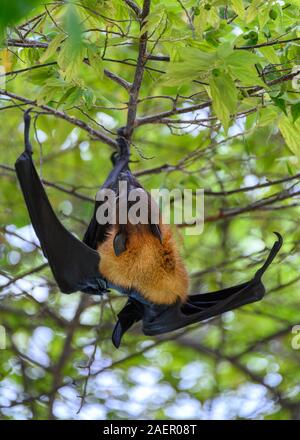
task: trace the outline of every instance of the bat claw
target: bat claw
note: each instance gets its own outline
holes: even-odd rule
[[[283,243],[283,239],[280,233],[275,231],[272,232],[277,236],[278,240],[278,245],[281,247]]]

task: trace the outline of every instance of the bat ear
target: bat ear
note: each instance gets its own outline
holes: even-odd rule
[[[115,237],[113,243],[114,251],[116,256],[120,256],[122,253],[126,251],[126,246],[127,236],[125,231],[121,230],[115,235]]]
[[[162,245],[162,235],[160,227],[158,224],[149,224],[150,230],[151,232],[160,242]]]
[[[162,234],[160,226],[161,216],[160,210],[158,205],[154,199],[149,195],[148,202],[148,222],[150,231],[160,242],[162,245]]]

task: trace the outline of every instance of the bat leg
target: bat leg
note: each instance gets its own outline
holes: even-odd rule
[[[43,186],[36,171],[32,158],[32,148],[29,139],[30,117],[29,112],[26,112],[24,117],[25,127],[25,150],[16,161],[15,166],[16,171],[28,210],[33,227],[39,239],[44,255],[47,258],[55,279],[61,291],[65,293],[71,293],[79,290],[90,293],[96,293],[100,294],[106,290],[105,282],[101,277],[98,270],[100,259],[99,254],[94,250],[90,248],[75,237],[63,226],[56,216],[51,206]]]

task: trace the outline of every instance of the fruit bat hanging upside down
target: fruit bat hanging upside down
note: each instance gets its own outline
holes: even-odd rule
[[[117,221],[115,225],[101,224],[97,221],[97,211],[103,202],[96,200],[94,213],[82,242],[65,229],[56,216],[51,206],[32,160],[32,148],[29,140],[30,116],[28,110],[24,115],[25,127],[25,149],[15,164],[17,174],[33,226],[60,290],[64,293],[80,291],[91,294],[102,294],[112,288],[127,296],[128,300],[125,306],[119,313],[112,337],[115,346],[119,347],[123,335],[135,322],[142,321],[144,335],[155,335],[169,332],[212,317],[262,299],[266,290],[260,279],[282,246],[282,237],[276,232],[278,239],[274,244],[265,262],[250,281],[215,292],[188,295],[188,276],[169,226],[163,224],[160,217],[156,223],[149,220],[148,224],[122,224]],[[129,145],[120,130],[117,142],[119,147],[117,152],[112,156],[113,168],[101,189],[111,189],[118,196],[119,181],[125,181],[129,190],[135,188],[145,191],[129,170]],[[151,204],[150,195],[147,202]]]

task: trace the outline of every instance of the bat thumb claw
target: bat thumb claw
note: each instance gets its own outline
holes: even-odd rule
[[[278,240],[278,245],[280,245],[280,247],[281,247],[283,243],[283,239],[280,233],[276,231],[273,231],[273,233],[277,236]]]

